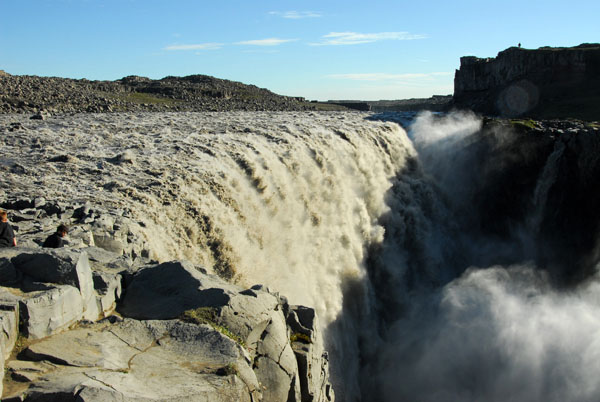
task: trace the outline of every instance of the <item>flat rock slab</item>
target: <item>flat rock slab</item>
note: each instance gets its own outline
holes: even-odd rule
[[[79,328],[57,336],[47,338],[31,345],[25,350],[25,357],[37,361],[47,360],[56,364],[81,367],[95,367],[116,370],[124,370],[129,369],[129,361],[134,355],[139,354],[140,350],[130,346],[109,330],[98,330],[90,328]]]
[[[24,357],[35,361],[13,361],[8,363],[9,373],[21,381],[29,381],[28,388],[17,395],[5,395],[2,401],[73,400],[94,402],[117,401],[214,401],[218,402],[251,401],[252,395],[257,398],[258,383],[249,363],[247,353],[239,344],[209,326],[186,323],[177,320],[163,321],[141,321],[126,319],[122,322],[112,324],[105,322],[92,325],[49,337],[28,347],[24,353]]]

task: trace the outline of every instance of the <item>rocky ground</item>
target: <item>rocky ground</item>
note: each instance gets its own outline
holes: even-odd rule
[[[226,111],[237,110],[262,111],[346,110],[341,106],[307,102],[304,99],[278,95],[268,90],[254,86],[203,75],[195,75],[183,77],[167,77],[157,80],[136,76],[130,76],[114,81],[92,81],[85,79],[70,79],[54,77],[24,76],[11,75],[0,70],[0,113],[34,113],[43,112],[51,114],[59,113],[144,111]]]
[[[174,262],[136,266],[123,259],[121,255],[99,248],[46,250],[17,247],[0,249],[0,351],[1,373],[6,376],[0,389],[3,401],[201,401],[332,401],[334,396],[328,381],[327,357],[321,342],[314,310],[299,306],[290,306],[285,299],[258,285],[248,289],[236,287],[187,262]]]

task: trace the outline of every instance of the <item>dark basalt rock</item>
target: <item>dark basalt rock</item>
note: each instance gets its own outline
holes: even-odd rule
[[[497,244],[507,244],[505,252],[499,248],[488,253],[508,264],[531,260],[547,271],[558,286],[577,284],[589,277],[596,270],[597,252],[596,235],[600,230],[600,129],[593,124],[587,125],[574,121],[493,120],[489,118],[470,146],[456,152],[455,159],[467,158],[471,170],[478,173],[463,178],[464,192],[459,204],[468,206],[459,211],[464,230],[497,240]]]
[[[559,48],[543,47],[536,50],[512,47],[500,52],[495,58],[479,58],[472,56],[460,57],[461,64],[455,75],[454,86],[454,103],[456,107],[470,109],[476,112],[491,115],[512,117],[517,116],[530,116],[536,118],[576,118],[588,120],[600,120],[598,112],[600,103],[600,44],[584,44],[570,48]]]

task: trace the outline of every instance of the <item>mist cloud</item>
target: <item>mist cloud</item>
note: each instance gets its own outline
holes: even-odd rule
[[[563,293],[551,290],[545,277],[531,266],[514,266],[470,270],[416,309],[413,318],[397,322],[388,337],[389,341],[381,350],[382,359],[378,368],[382,378],[381,384],[386,401],[410,400],[435,401],[595,401],[600,391],[600,384],[597,380],[600,370],[600,300],[597,296],[600,286],[596,279],[575,292]],[[424,305],[435,306],[426,312]]]

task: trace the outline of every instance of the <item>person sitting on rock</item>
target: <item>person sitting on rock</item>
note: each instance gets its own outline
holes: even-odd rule
[[[44,242],[42,247],[49,248],[59,248],[64,246],[63,238],[67,235],[68,231],[68,227],[64,224],[60,224],[57,229],[56,232],[46,238]]]
[[[7,215],[6,211],[0,209],[0,247],[16,247],[17,243],[13,230],[11,226],[8,222]]]

